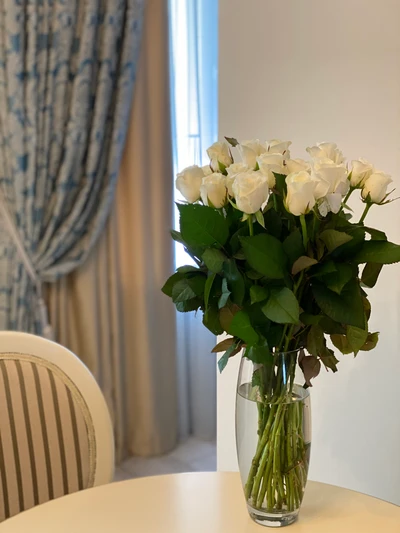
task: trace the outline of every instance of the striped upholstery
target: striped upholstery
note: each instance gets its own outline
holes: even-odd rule
[[[0,353],[0,521],[46,501],[83,489],[93,486],[95,471],[95,446],[94,431],[89,411],[79,391],[68,377],[57,367],[47,360],[29,355],[8,353]]]

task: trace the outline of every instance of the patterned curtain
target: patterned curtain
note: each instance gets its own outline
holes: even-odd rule
[[[0,0],[0,196],[4,216],[0,223],[0,329],[14,329],[43,333],[39,302],[41,282],[53,282],[73,270],[84,262],[104,226],[113,198],[127,128],[140,39],[144,0]],[[21,260],[25,253],[27,261]]]

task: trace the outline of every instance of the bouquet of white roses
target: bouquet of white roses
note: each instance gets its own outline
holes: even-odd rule
[[[180,312],[202,310],[204,325],[216,335],[226,333],[230,336],[218,344],[213,351],[224,353],[219,361],[220,371],[224,368],[230,357],[241,351],[245,357],[267,368],[274,367],[274,354],[299,350],[298,362],[305,376],[305,387],[312,385],[310,380],[318,375],[322,365],[336,373],[338,360],[327,342],[328,336],[335,347],[344,354],[372,350],[378,342],[378,332],[369,332],[368,325],[371,311],[367,291],[375,285],[383,265],[400,261],[400,246],[389,242],[384,233],[365,224],[366,215],[373,205],[387,204],[391,178],[364,159],[345,164],[342,152],[332,143],[320,143],[308,149],[309,160],[291,159],[289,148],[292,143],[275,140],[264,143],[257,140],[240,142],[228,137],[226,142],[218,142],[209,148],[210,165],[202,168],[191,166],[177,175],[176,186],[188,203],[179,203],[180,232],[172,231],[172,237],[183,245],[196,264],[178,268],[163,287],[164,293],[171,297]],[[276,509],[283,505],[295,507],[301,501],[304,475],[299,474],[292,483],[277,467],[269,477],[260,460],[264,451],[280,444],[263,435],[273,427],[269,422],[267,405],[273,395],[265,382],[262,390],[259,431],[260,439],[246,488],[246,495],[255,505]],[[358,190],[365,208],[360,220],[354,221],[346,201]],[[285,492],[281,494],[278,489],[282,480]],[[241,157],[234,161],[233,150]],[[293,427],[296,417],[287,420]],[[288,391],[277,387],[284,396]]]

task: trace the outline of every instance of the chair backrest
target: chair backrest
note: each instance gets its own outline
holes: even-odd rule
[[[46,501],[80,490],[110,482],[113,476],[114,462],[113,432],[109,414],[104,398],[93,376],[83,363],[69,350],[51,341],[29,334],[14,332],[0,332],[0,521]]]

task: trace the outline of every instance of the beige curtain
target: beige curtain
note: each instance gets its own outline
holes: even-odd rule
[[[129,454],[148,455],[159,454],[170,450],[176,444],[178,423],[177,415],[175,338],[175,311],[170,301],[161,293],[160,288],[173,269],[173,254],[169,230],[173,216],[172,157],[169,108],[168,33],[167,0],[147,0],[141,56],[129,129],[118,185],[114,209],[107,227],[97,247],[85,265],[49,288],[48,298],[51,322],[56,332],[57,340],[75,352],[96,376],[108,402],[115,426],[117,456],[119,460]]]

